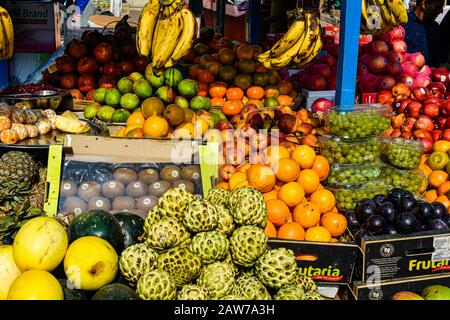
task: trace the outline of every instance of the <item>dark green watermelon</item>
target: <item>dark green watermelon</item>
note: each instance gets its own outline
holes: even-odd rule
[[[63,290],[64,296],[64,300],[88,300],[88,297],[86,293],[82,290],[69,288],[67,279],[58,279],[59,282]]]
[[[143,234],[144,219],[138,215],[125,212],[115,213],[114,216],[118,221],[121,226],[122,230],[124,248],[126,248],[137,243],[141,242],[143,241],[139,241],[139,237]]]
[[[93,210],[82,214],[81,214],[74,219],[70,225],[68,230],[69,238],[69,242],[71,243],[79,238],[87,236],[94,236],[102,238],[111,244],[119,255],[123,249],[122,229],[117,219],[113,215],[106,211],[102,210]]]
[[[138,296],[134,290],[124,284],[118,283],[114,283],[105,286],[99,289],[92,298],[92,300],[139,300]]]

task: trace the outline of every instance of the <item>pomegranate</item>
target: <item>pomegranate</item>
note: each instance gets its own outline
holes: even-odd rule
[[[320,112],[324,112],[328,109],[332,107],[334,104],[333,102],[325,98],[317,98],[313,103],[311,107],[311,111],[314,113]]]
[[[94,48],[94,56],[96,60],[100,63],[105,63],[111,61],[113,57],[113,49],[111,45],[108,43],[104,42],[99,44]]]

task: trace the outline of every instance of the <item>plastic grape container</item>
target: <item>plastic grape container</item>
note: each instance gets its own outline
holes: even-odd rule
[[[421,171],[417,169],[413,170],[405,170],[399,169],[392,167],[387,166],[383,168],[380,178],[391,188],[399,188],[407,190],[415,194],[419,194],[421,191],[425,191],[426,187],[427,182],[427,178]]]
[[[362,139],[348,139],[329,135],[326,135],[319,137],[318,142],[322,155],[326,157],[331,164],[337,163],[340,164],[356,164],[379,163],[381,162],[380,155],[381,157],[381,142],[378,137],[374,137]]]
[[[375,180],[381,175],[383,168],[386,164],[378,164],[356,165],[349,165],[333,164],[331,167],[330,174],[326,182],[330,186],[339,186],[348,185],[352,186]]]
[[[392,112],[389,107],[379,104],[369,104],[365,105],[355,105],[352,112],[341,111],[341,107],[334,107],[326,110],[324,114],[325,126],[327,132],[335,136],[354,139],[371,137],[375,136],[379,136],[390,127],[390,119]]]
[[[381,139],[382,143],[381,148],[382,160],[398,168],[403,169],[414,169],[419,167],[420,161],[422,155],[424,151],[424,146],[420,141],[398,138],[389,138],[385,137]]]

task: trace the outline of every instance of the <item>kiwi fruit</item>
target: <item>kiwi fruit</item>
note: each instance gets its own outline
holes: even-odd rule
[[[181,177],[181,170],[176,166],[172,165],[168,165],[164,167],[163,167],[160,173],[160,176],[161,180],[165,181],[172,182],[179,180]]]
[[[162,194],[171,188],[171,183],[170,183],[166,181],[160,181],[150,184],[149,189],[149,194],[154,196],[158,197],[162,196]]]
[[[111,210],[111,204],[110,200],[104,197],[101,197],[97,196],[91,198],[88,203],[88,210],[92,210],[99,209],[107,211]]]
[[[77,197],[74,197],[70,196],[65,199],[64,203],[62,208],[64,213],[74,212],[75,214],[79,214],[87,211],[88,209],[88,204],[83,200]]]
[[[188,180],[179,180],[172,183],[172,187],[177,188],[179,187],[180,188],[184,189],[189,192],[191,193],[195,193],[195,188],[194,183]]]
[[[156,182],[160,180],[158,171],[156,169],[152,168],[148,168],[139,172],[138,177],[139,181],[142,181],[146,183],[146,184],[150,184]]]
[[[89,182],[82,183],[78,188],[78,196],[83,199],[87,201],[92,198],[100,196],[101,192],[101,185],[98,183],[94,181],[87,181]]]
[[[137,199],[136,203],[136,207],[138,210],[142,210],[147,212],[159,203],[156,196],[148,195],[145,196],[143,196]]]
[[[125,185],[127,185],[132,182],[137,180],[138,178],[138,174],[133,169],[125,168],[119,168],[114,171],[113,175],[113,179],[123,183]]]
[[[68,180],[64,180],[62,181],[61,182],[60,193],[62,197],[73,197],[77,195],[78,190],[77,189],[77,185],[72,181]]]
[[[199,180],[200,178],[200,167],[197,165],[190,165],[185,167],[184,167],[181,172],[182,178],[184,180],[188,180],[193,182]]]
[[[126,189],[126,195],[134,199],[141,197],[147,194],[148,190],[148,185],[143,182],[139,181],[135,181],[135,182],[129,184]]]
[[[122,182],[115,180],[111,180],[102,184],[102,194],[103,196],[108,198],[113,199],[124,194],[125,188],[124,184]]]
[[[134,209],[135,209],[135,201],[133,198],[126,196],[120,196],[116,198],[115,198],[112,204],[112,209],[122,211],[129,212]]]

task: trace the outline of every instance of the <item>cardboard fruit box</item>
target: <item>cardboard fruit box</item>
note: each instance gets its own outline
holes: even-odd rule
[[[297,264],[303,274],[312,277],[317,283],[336,284],[347,284],[352,282],[352,277],[355,265],[358,248],[356,244],[349,242],[325,243],[321,242],[299,241],[279,239],[269,239],[268,245],[273,249],[283,247],[293,251],[297,259]]]
[[[450,275],[446,274],[445,275],[441,275],[418,277],[400,280],[376,282],[369,284],[358,281],[355,281],[351,287],[350,291],[356,300],[391,300],[396,293],[403,291],[413,292],[420,295],[424,288],[433,285],[438,285],[450,287]]]
[[[445,230],[443,231],[429,231],[414,233],[409,235],[389,236],[375,236],[362,238],[358,257],[357,267],[355,271],[355,278],[364,282],[375,278],[382,281],[390,281],[404,278],[408,278],[422,276],[430,276],[442,273],[448,273],[450,270],[450,231]]]

